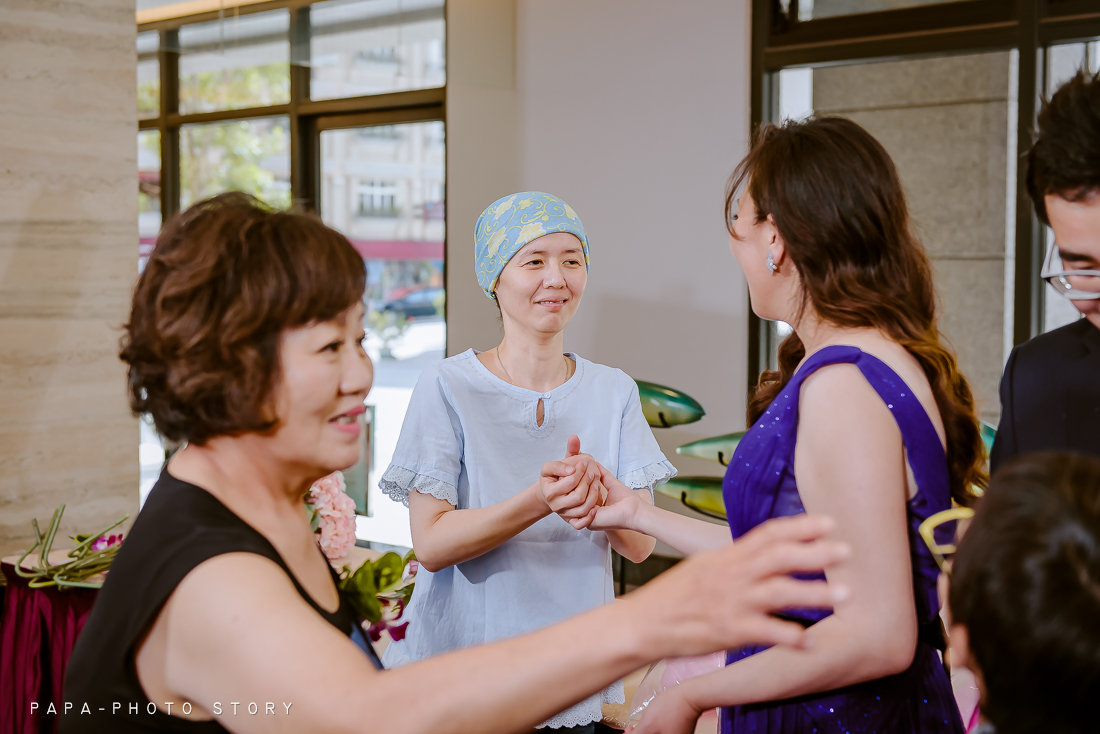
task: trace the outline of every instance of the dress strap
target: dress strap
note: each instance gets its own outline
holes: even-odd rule
[[[928,509],[928,515],[950,506],[950,484],[945,451],[934,425],[923,405],[900,376],[882,360],[853,346],[832,345],[823,348],[812,354],[798,370],[784,390],[799,390],[805,379],[822,367],[840,363],[851,363],[857,367],[891,412],[900,430],[908,459],[919,491],[909,504],[922,515],[921,509]]]

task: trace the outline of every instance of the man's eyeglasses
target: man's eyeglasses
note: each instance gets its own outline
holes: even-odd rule
[[[1056,244],[1052,244],[1048,251],[1040,276],[1049,283],[1058,293],[1071,300],[1088,300],[1100,298],[1100,270],[1065,270],[1060,253]]]
[[[963,507],[955,507],[930,516],[919,525],[918,532],[928,547],[941,570],[946,574],[951,575],[948,562],[949,558],[956,550],[957,522],[971,518],[974,513],[974,509]],[[946,535],[946,542],[937,542],[937,534],[942,538]],[[954,523],[949,527],[945,527],[949,523]]]

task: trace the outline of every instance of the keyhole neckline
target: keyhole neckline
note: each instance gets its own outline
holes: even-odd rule
[[[467,351],[474,363],[474,368],[496,386],[500,389],[518,394],[529,400],[533,398],[549,401],[563,392],[571,391],[581,377],[583,370],[583,361],[576,353],[568,352],[563,354],[574,362],[574,368],[570,377],[560,385],[548,391],[540,392],[512,384],[500,378],[487,368],[476,355],[483,353],[472,348]]]

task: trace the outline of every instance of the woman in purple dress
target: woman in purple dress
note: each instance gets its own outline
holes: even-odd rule
[[[854,122],[833,117],[764,128],[731,180],[726,203],[732,250],[747,278],[753,310],[762,318],[789,323],[794,330],[779,349],[779,371],[764,373],[748,408],[751,429],[739,445],[723,482],[729,529],[644,505],[615,490],[606,506],[596,509],[591,528],[623,527],[645,532],[689,554],[727,544],[768,519],[806,512],[827,514],[839,520],[836,536],[851,544],[853,557],[825,574],[830,583],[844,583],[852,594],[830,612],[790,608],[783,615],[807,625],[811,646],[800,649],[754,646],[729,651],[726,668],[671,688],[650,703],[636,734],[690,733],[701,711],[721,706],[721,733],[961,733],[963,728],[939,650],[943,649],[935,562],[916,531],[922,519],[970,498],[969,486],[984,484],[980,438],[971,391],[938,334],[931,270],[925,252],[912,233],[900,179],[885,149]]]

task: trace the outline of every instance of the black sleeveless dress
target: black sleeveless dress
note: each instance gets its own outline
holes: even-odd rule
[[[299,593],[319,615],[353,640],[380,670],[381,664],[362,632],[360,621],[342,595],[338,609],[331,613],[318,606],[297,581],[271,543],[207,491],[171,476],[163,471],[117,555],[72,654],[65,677],[64,698],[73,706],[59,716],[61,734],[164,732],[203,734],[227,732],[216,720],[194,721],[169,714],[161,702],[151,703],[140,686],[135,663],[136,647],[178,584],[192,569],[210,558],[227,553],[248,552],[269,558],[283,569]],[[222,702],[224,712],[229,713],[230,702]]]

